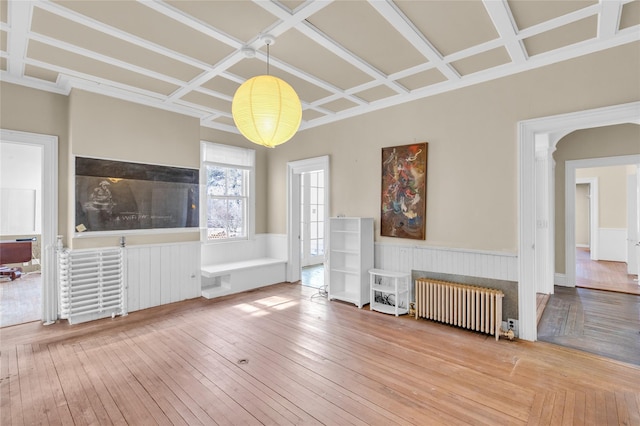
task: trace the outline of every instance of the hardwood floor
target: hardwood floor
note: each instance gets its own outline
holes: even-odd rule
[[[324,287],[324,264],[318,264],[316,265],[306,266],[301,269],[301,284],[307,286],[315,288],[320,288]]]
[[[547,294],[537,293],[536,296],[536,306],[537,320],[536,324],[540,324],[539,323],[544,312],[547,304],[550,297],[551,296]]]
[[[136,312],[127,316],[70,326],[65,322],[47,326],[34,323],[0,329],[0,424],[21,424],[278,424],[381,425],[528,424],[640,425],[640,367],[542,342],[508,341],[406,316],[395,317],[314,296],[316,289],[295,284],[282,284],[215,300],[197,299]]]
[[[538,326],[538,339],[608,357],[640,366],[640,296],[605,291],[577,288],[560,287],[556,286],[554,294],[550,298]]]
[[[584,248],[576,248],[576,286],[578,287],[640,295],[640,285],[635,280],[637,275],[627,275],[627,264],[623,262],[601,261],[591,261],[589,249]]]

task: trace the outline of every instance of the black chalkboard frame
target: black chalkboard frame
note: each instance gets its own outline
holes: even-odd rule
[[[75,234],[96,233],[110,233],[115,231],[184,230],[199,229],[199,170],[187,168],[75,156]]]

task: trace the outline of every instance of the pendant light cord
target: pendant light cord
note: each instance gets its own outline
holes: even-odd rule
[[[269,52],[270,47],[270,43],[268,43],[267,46],[267,75],[271,74],[270,73],[270,68],[269,70],[270,62],[270,50]]]

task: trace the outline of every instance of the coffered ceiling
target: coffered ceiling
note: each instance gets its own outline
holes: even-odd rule
[[[246,78],[267,73],[267,50],[260,36],[268,34],[276,38],[270,48],[269,73],[287,81],[299,93],[303,106],[302,130],[364,113],[640,40],[640,0],[530,0],[380,0],[326,1],[322,0],[148,1],[24,1],[0,1],[0,76],[2,80],[67,95],[73,87],[198,117],[202,125],[238,134],[231,116],[231,103],[235,90]]]

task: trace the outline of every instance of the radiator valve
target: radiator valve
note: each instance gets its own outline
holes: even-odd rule
[[[513,329],[503,330],[501,327],[500,332],[500,337],[505,337],[509,340],[511,341],[514,340],[515,336]]]

